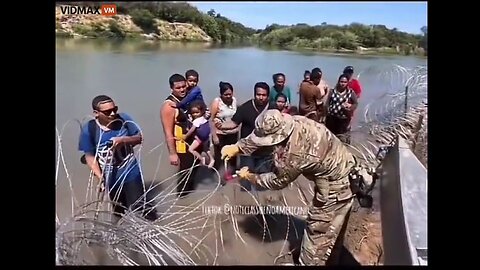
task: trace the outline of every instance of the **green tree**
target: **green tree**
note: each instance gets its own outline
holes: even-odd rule
[[[154,16],[149,10],[145,9],[133,9],[133,10],[129,12],[130,16],[132,17],[132,21],[138,26],[147,32],[151,32],[154,28]]]
[[[207,15],[211,16],[212,17],[216,17],[216,13],[214,9],[210,9],[207,13]]]
[[[419,43],[419,46],[423,48],[425,50],[425,54],[427,53],[428,49],[427,47],[428,43],[428,30],[427,26],[423,26],[421,29],[423,35]]]

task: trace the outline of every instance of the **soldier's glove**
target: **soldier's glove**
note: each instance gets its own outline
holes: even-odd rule
[[[236,172],[239,178],[245,179],[249,181],[254,184],[255,184],[255,174],[254,174],[250,172],[249,173],[249,169],[247,166],[243,167],[239,170]]]
[[[231,145],[225,145],[221,150],[221,159],[229,160],[231,158],[239,154],[240,151],[237,145],[235,144]]]

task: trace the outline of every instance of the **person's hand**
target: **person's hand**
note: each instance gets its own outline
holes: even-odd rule
[[[240,151],[237,145],[235,144],[231,145],[228,145],[224,146],[221,150],[221,157],[222,161],[224,159],[228,160],[233,157],[237,155]]]
[[[121,136],[123,137],[112,137],[110,140],[113,142],[112,147],[116,147],[116,146],[124,143],[124,141],[125,137]]]
[[[215,134],[213,134],[212,137],[212,141],[214,145],[218,145],[219,143],[219,137]]]
[[[96,175],[95,173],[95,177],[97,181],[96,180],[97,184],[98,192],[103,192],[105,189],[105,187],[103,179],[103,175]]]
[[[174,166],[178,166],[180,162],[179,159],[178,155],[176,154],[170,154],[169,156],[170,164]]]
[[[214,124],[217,129],[221,129],[222,127],[222,123],[220,119],[216,118],[214,120]]]
[[[105,188],[104,181],[99,181],[98,185],[97,188],[98,186],[98,191],[100,192],[104,192]]]
[[[249,169],[247,166],[243,167],[239,170],[236,172],[238,176],[239,177],[247,180],[253,184],[255,184],[255,174],[254,174],[250,172],[249,173]]]
[[[344,104],[343,102],[343,106],[348,112],[351,108],[352,104],[351,104],[347,102],[345,102]]]
[[[210,118],[211,114],[212,113],[208,110],[207,110],[204,115],[204,117],[208,120]]]
[[[175,140],[178,141],[185,141],[186,137],[185,135],[178,135],[180,136],[175,136]]]

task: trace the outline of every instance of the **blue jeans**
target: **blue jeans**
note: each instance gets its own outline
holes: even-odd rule
[[[272,156],[240,156],[240,168],[247,166],[250,172],[258,174],[272,172]],[[246,190],[251,191],[259,191],[266,190],[260,187],[256,187],[248,181],[240,181],[241,186],[245,188]]]

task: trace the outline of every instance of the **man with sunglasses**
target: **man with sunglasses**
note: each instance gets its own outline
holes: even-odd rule
[[[114,210],[114,215],[118,217],[125,212],[126,209],[137,210],[143,208],[145,198],[144,193],[144,187],[139,165],[134,155],[133,147],[142,143],[142,135],[130,116],[124,113],[118,113],[118,108],[115,104],[112,98],[105,95],[99,95],[92,100],[92,106],[95,119],[84,125],[81,132],[79,140],[79,150],[84,152],[86,163],[93,172],[97,179],[104,185],[105,183],[111,200],[116,203]],[[144,217],[150,220],[155,220],[157,215],[154,209],[145,209],[143,212]]]

